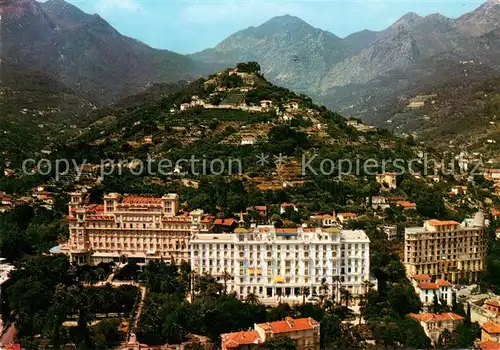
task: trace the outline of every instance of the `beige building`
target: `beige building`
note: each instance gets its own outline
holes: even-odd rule
[[[397,188],[396,175],[398,174],[394,173],[386,172],[385,173],[376,175],[376,181],[382,185],[384,186],[381,188],[395,189]]]
[[[446,329],[451,332],[455,330],[458,325],[462,323],[464,319],[462,316],[450,312],[441,314],[427,313],[416,314],[410,313],[408,316],[414,319],[420,323],[426,334],[431,340],[434,344],[438,344],[439,337],[444,330]]]
[[[169,194],[159,198],[111,193],[104,196],[104,205],[91,205],[85,204],[85,195],[79,192],[71,194],[71,200],[69,204],[69,224],[70,236],[68,242],[61,246],[61,251],[70,256],[70,260],[79,263],[95,263],[112,261],[123,263],[132,258],[139,263],[145,263],[150,260],[158,259],[173,260],[178,264],[184,261],[189,262],[189,251],[188,240],[193,233],[206,232],[211,228],[211,220],[205,216],[201,210],[179,214],[179,198],[177,194]]]
[[[261,344],[277,335],[282,335],[291,338],[296,344],[298,350],[320,350],[320,323],[311,318],[306,318],[294,319],[286,316],[285,320],[258,324],[254,324],[254,330],[221,334],[221,344],[222,350],[235,349],[259,349]]]
[[[447,280],[455,283],[465,278],[470,281],[477,280],[478,273],[483,270],[487,249],[487,236],[484,229],[484,216],[479,212],[474,219],[467,219],[461,224],[455,221],[429,220],[425,222],[423,227],[405,228],[404,262],[408,276],[423,274]]]

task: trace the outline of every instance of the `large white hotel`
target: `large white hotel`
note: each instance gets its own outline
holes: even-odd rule
[[[221,276],[228,272],[232,278],[227,281],[228,290],[244,297],[251,293],[261,298],[300,298],[305,286],[309,296],[321,295],[321,280],[325,279],[329,288],[328,294],[339,299],[341,287],[347,289],[354,295],[364,293],[363,282],[370,279],[369,239],[363,230],[343,230],[336,228],[307,228],[281,229],[266,225],[253,227],[249,230],[239,228],[233,233],[214,234],[210,233],[195,234],[190,240],[191,264],[192,269],[199,274],[208,273],[215,276]]]

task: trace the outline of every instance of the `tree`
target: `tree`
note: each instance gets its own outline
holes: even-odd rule
[[[295,342],[290,338],[286,336],[282,335],[276,335],[267,340],[262,344],[261,348],[265,350],[296,350],[297,346]]]
[[[310,291],[309,287],[303,286],[302,285],[299,289],[299,295],[301,295],[303,300],[302,301],[303,306],[305,304],[306,296],[309,295]]]
[[[342,288],[341,291],[341,299],[345,301],[345,307],[348,308],[349,306],[349,301],[351,297],[351,293],[348,289]]]
[[[326,278],[322,278],[321,281],[319,288],[320,298],[321,304],[324,304],[324,301],[328,298],[329,286],[327,282]]]
[[[225,270],[224,270],[222,274],[222,278],[224,282],[224,294],[227,294],[227,281],[231,279],[232,279],[232,277],[230,273]]]

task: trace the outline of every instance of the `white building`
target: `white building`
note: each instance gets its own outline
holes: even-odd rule
[[[275,300],[279,297],[286,299],[301,298],[301,287],[306,287],[310,296],[321,295],[320,287],[322,279],[326,279],[329,296],[335,294],[338,301],[340,288],[345,288],[355,295],[364,293],[363,281],[370,280],[369,239],[365,232],[360,230],[341,230],[337,228],[275,228],[271,225],[253,227],[249,230],[239,228],[233,233],[202,233],[193,235],[190,241],[191,267],[198,274],[208,273],[220,277],[226,272],[233,276],[227,283],[228,291],[234,291],[241,297],[253,293],[262,298]]]
[[[411,278],[412,284],[423,305],[427,307],[433,305],[434,301],[434,294],[440,303],[444,302],[448,305],[452,306],[452,284],[442,279],[438,279],[433,283],[431,277],[425,274],[421,274],[419,275],[413,275]]]

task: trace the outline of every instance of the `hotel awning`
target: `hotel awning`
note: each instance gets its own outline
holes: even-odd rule
[[[283,276],[279,275],[277,275],[276,277],[275,275],[274,281],[277,283],[283,283],[284,281],[284,280]]]

